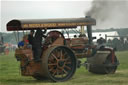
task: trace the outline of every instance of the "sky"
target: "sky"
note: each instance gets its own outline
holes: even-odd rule
[[[92,5],[92,1],[94,0],[75,1],[71,1],[73,0],[69,1],[65,0],[59,1],[60,0],[56,1],[49,1],[51,0],[46,1],[42,1],[36,0],[37,1],[31,0],[26,1],[24,0],[19,0],[15,1],[9,0],[4,0],[4,1],[2,0],[1,3],[1,13],[0,17],[1,16],[0,24],[1,28],[0,26],[0,32],[6,32],[6,26],[7,22],[8,22],[13,19],[37,19],[54,18],[74,18],[85,17],[85,12],[89,11]]]

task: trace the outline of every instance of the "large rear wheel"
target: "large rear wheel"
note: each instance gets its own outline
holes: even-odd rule
[[[53,47],[47,50],[45,55],[46,55],[43,61],[44,62],[46,62],[45,66],[44,64],[46,76],[54,81],[65,81],[71,78],[75,72],[76,70],[76,65],[77,61],[76,63],[76,58],[73,52],[68,48],[64,46],[55,46],[57,47]]]

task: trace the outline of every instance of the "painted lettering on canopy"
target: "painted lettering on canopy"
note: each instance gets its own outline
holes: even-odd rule
[[[42,24],[22,24],[22,28],[49,28],[52,27],[50,28],[55,27],[69,27],[78,26],[82,26],[91,24],[93,23],[46,23]]]

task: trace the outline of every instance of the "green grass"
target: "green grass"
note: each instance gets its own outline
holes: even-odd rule
[[[31,77],[25,77],[20,75],[19,62],[17,62],[14,56],[14,53],[13,52],[8,55],[0,55],[0,85],[128,85],[128,51],[124,51],[122,52],[116,52],[116,54],[120,62],[120,64],[115,74],[103,75],[99,75],[90,73],[83,67],[82,67],[76,71],[75,75],[69,80],[65,82],[59,82],[55,83],[49,80],[39,81],[38,81]]]

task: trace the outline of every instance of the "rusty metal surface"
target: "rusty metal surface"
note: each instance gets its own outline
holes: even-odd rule
[[[98,65],[102,65],[105,61],[107,57],[110,53],[109,51],[105,52],[103,51],[99,51],[92,57],[88,58],[88,62],[92,63],[90,64]]]
[[[15,57],[19,57],[20,58],[20,62],[21,74],[25,76],[33,76],[36,72],[41,74],[42,70],[41,67],[41,62],[37,63],[33,60],[33,54],[31,49],[16,49],[15,53]]]
[[[48,48],[50,46],[55,46],[64,45],[64,40],[65,38],[61,32],[57,31],[50,31],[47,35],[47,36],[43,45],[43,48],[47,47]]]

